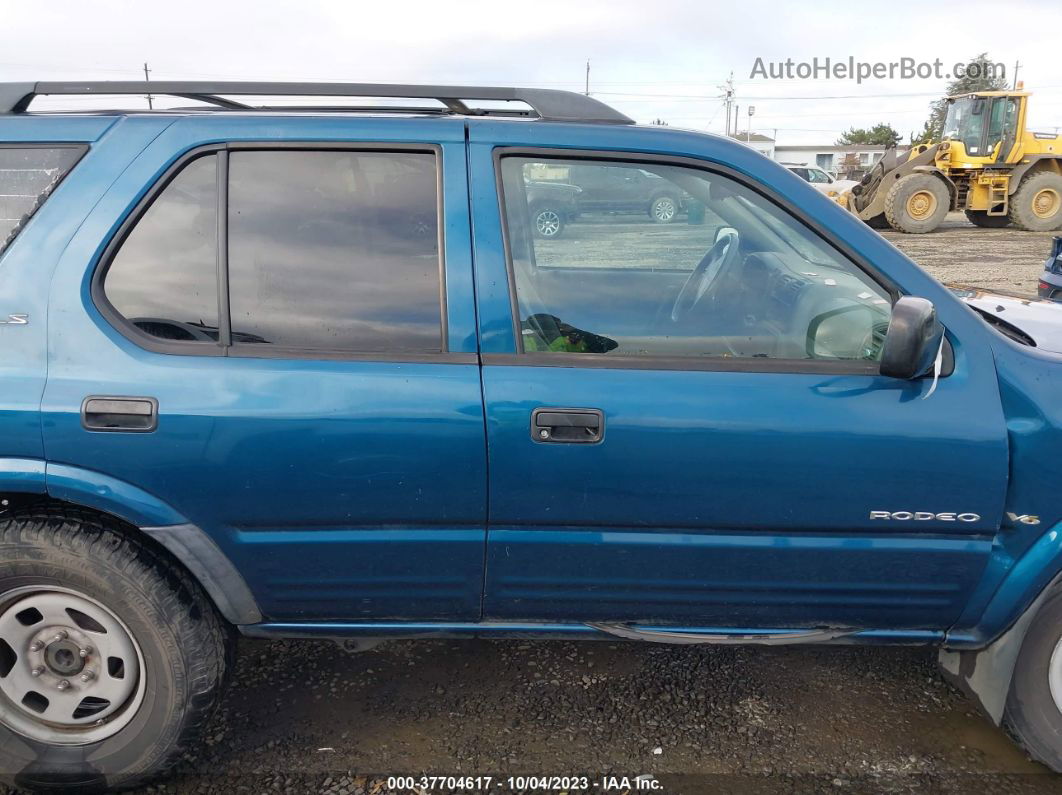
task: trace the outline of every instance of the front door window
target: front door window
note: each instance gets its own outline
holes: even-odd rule
[[[542,161],[515,156],[502,159],[503,187],[523,354],[576,354],[622,360],[681,357],[685,359],[854,360],[865,364],[878,361],[891,312],[891,294],[804,224],[766,198],[726,176],[682,166],[601,161]],[[687,214],[664,225],[649,215],[586,211],[571,219],[560,234],[543,236],[533,224],[534,204],[528,197],[544,193],[541,182],[529,182],[528,174],[554,173],[560,186],[576,179],[592,185],[624,184],[623,172],[657,183]]]

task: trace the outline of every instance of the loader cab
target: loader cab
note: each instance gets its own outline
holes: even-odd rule
[[[959,168],[1011,162],[1015,144],[1021,140],[1027,92],[979,92],[960,96],[948,97],[942,140],[948,144],[941,146],[938,164],[950,168]]]

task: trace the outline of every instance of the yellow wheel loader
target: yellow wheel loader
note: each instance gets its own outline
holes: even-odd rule
[[[901,155],[892,147],[841,203],[875,228],[892,228],[905,233],[923,233],[935,230],[950,210],[963,211],[973,224],[984,227],[1002,227],[1010,224],[1029,231],[1050,231],[1062,228],[1062,136],[1026,131],[1026,115],[1029,92],[1017,91],[988,91],[948,97],[943,139],[938,143],[917,145]]]

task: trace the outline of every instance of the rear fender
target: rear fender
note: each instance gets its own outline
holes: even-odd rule
[[[131,484],[97,472],[77,467],[32,459],[0,458],[0,494],[40,494],[70,504],[92,509],[122,520],[135,527],[165,548],[185,567],[204,589],[222,615],[232,623],[242,625],[260,623],[262,615],[243,577],[209,535],[159,498]]]

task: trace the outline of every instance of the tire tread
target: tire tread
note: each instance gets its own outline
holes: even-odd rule
[[[108,781],[109,786],[133,787],[167,774],[195,744],[216,708],[234,663],[235,647],[232,628],[220,617],[212,603],[192,576],[167,552],[145,539],[138,538],[136,528],[87,510],[45,503],[23,507],[0,515],[0,559],[7,546],[40,552],[40,562],[47,563],[47,549],[54,548],[92,559],[101,569],[119,572],[154,595],[156,606],[168,617],[184,655],[187,674],[187,696],[176,737],[163,756],[147,770],[131,772],[128,776]]]

